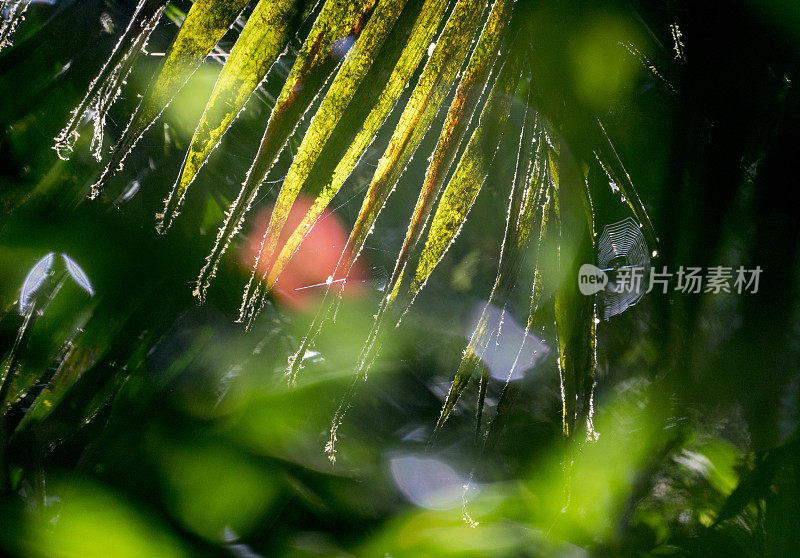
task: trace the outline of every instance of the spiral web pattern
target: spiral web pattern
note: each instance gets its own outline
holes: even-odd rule
[[[646,291],[650,268],[650,259],[647,245],[639,225],[631,216],[621,221],[605,226],[598,243],[598,263],[600,268],[608,272],[610,282],[600,294],[603,319],[608,320],[611,316],[618,315],[638,302]],[[635,275],[641,279],[637,281],[631,279]]]

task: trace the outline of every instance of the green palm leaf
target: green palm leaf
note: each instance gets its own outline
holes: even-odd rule
[[[592,396],[596,363],[596,305],[593,297],[582,295],[578,288],[579,267],[584,263],[594,261],[594,220],[591,204],[583,175],[563,142],[559,147],[557,172],[554,183],[556,187],[555,207],[559,222],[559,278],[554,300],[562,406],[562,426],[564,437],[573,434],[577,418],[586,418],[588,435],[594,437],[592,423]]]
[[[198,278],[196,290],[197,295],[202,300],[211,280],[215,274],[219,260],[227,248],[231,240],[241,227],[243,219],[256,197],[260,186],[273,162],[302,117],[349,47],[350,39],[360,34],[375,6],[375,0],[328,0],[323,7],[300,51],[273,109],[257,154],[238,196],[228,210],[223,224],[218,233],[215,244]],[[188,175],[184,169],[179,180],[184,184],[184,191],[195,177]],[[175,216],[165,212],[165,223],[170,222]]]
[[[259,261],[272,263],[269,269],[258,281],[257,266],[253,271],[242,308],[242,317],[254,315],[260,306],[264,290],[272,286],[289,258],[350,173],[404,89],[426,50],[439,23],[445,3],[440,0],[429,0],[425,3],[415,0],[407,3],[401,2],[380,4],[343,64],[311,123],[280,191],[259,255]],[[277,245],[293,203],[301,193],[315,200],[312,206],[280,250]]]
[[[205,58],[228,30],[246,4],[248,0],[199,0],[193,4],[181,26],[180,30],[167,51],[160,71],[150,84],[141,102],[113,152],[104,172],[98,182],[100,184],[121,166],[126,156],[145,132],[160,116],[176,95],[200,66]]]
[[[79,136],[78,130],[86,114],[91,113],[91,118],[94,122],[94,131],[91,148],[96,159],[100,161],[106,113],[119,95],[122,86],[134,63],[141,53],[167,4],[167,0],[140,0],[129,24],[100,72],[90,85],[81,103],[72,111],[70,120],[55,139],[54,148],[61,159],[68,159]],[[96,185],[92,190],[92,198],[100,192]]]
[[[283,50],[298,12],[299,0],[260,0],[233,48],[218,78],[206,108],[192,139],[181,176],[166,201],[165,213],[158,216],[158,228],[163,231],[175,216],[187,189],[197,174],[243,107],[252,93],[262,81]]]
[[[239,231],[265,177],[315,100],[319,100],[281,187],[245,292],[238,319],[251,325],[279,276],[378,134],[428,52],[429,57],[404,105],[364,196],[360,210],[311,327],[290,364],[289,375],[294,378],[308,348],[340,298],[344,284],[382,210],[451,91],[455,89],[390,278],[372,328],[356,364],[355,382],[334,418],[328,452],[333,458],[336,433],[358,382],[365,378],[379,352],[385,333],[399,323],[459,233],[493,167],[499,147],[516,145],[517,163],[511,187],[497,274],[487,303],[468,344],[436,424],[436,433],[446,421],[481,362],[494,331],[488,320],[492,306],[504,312],[529,246],[534,243],[537,255],[526,333],[543,325],[543,308],[553,308],[562,392],[563,435],[572,435],[577,419],[586,418],[590,434],[595,361],[595,311],[593,299],[580,295],[573,279],[580,264],[594,260],[594,219],[581,159],[574,159],[564,141],[555,141],[556,133],[538,107],[554,107],[552,99],[544,100],[536,75],[522,85],[524,61],[536,55],[536,42],[531,37],[530,11],[509,0],[459,0],[449,7],[447,0],[326,0],[312,24],[272,110],[257,155],[220,228],[215,243],[197,279],[194,294],[203,301],[225,251]],[[195,132],[179,176],[157,223],[163,233],[175,219],[189,188],[249,98],[312,11],[298,0],[258,1],[221,72]],[[230,26],[246,2],[199,1],[194,4],[117,147],[93,194],[107,175],[116,171],[133,145],[159,115]],[[60,138],[61,148],[74,141],[78,123],[89,106],[107,109],[107,94],[129,70],[163,7],[163,2],[141,0],[133,21],[148,23],[147,32],[137,33],[133,22]],[[596,121],[594,155],[611,180],[615,182],[653,245],[657,239],[646,210],[603,125]],[[543,242],[557,238],[556,267],[551,295],[545,294]],[[527,89],[525,117],[520,129],[509,123],[513,97]],[[508,382],[485,443],[514,397]],[[300,198],[312,200],[296,225],[286,225]],[[480,382],[477,423],[479,431],[488,379],[485,373]]]
[[[540,198],[548,187],[547,161],[548,142],[538,115],[530,102],[530,96],[519,142],[517,162],[508,211],[503,243],[501,249],[497,275],[489,298],[476,325],[457,371],[436,426],[437,431],[444,424],[478,366],[491,339],[497,332],[489,323],[490,310],[495,307],[504,310],[516,281],[537,220],[541,220]],[[479,396],[477,426],[480,426],[487,379],[484,374],[481,383],[481,392]]]
[[[460,31],[466,23],[464,19],[475,17],[477,7],[468,2],[461,2],[455,8],[411,96],[369,186],[363,203],[333,276],[347,278],[387,199],[396,186],[401,174],[413,155],[456,78],[456,74],[472,37]],[[445,127],[449,146],[453,146],[450,162],[455,155],[455,148],[466,130],[466,123],[474,110],[480,91],[487,78],[512,8],[511,0],[498,0],[494,6],[456,94],[456,99],[449,110]],[[307,349],[329,315],[333,304],[330,287],[326,290],[319,312],[296,354],[292,357],[289,372],[290,377],[294,379]],[[441,155],[429,168],[442,165]],[[337,295],[341,295],[343,286],[336,288]],[[446,149],[437,147],[437,155]],[[460,127],[460,135],[453,130]],[[457,134],[458,140],[451,141]]]
[[[355,382],[366,378],[367,373],[378,354],[382,340],[388,328],[395,326],[414,299],[459,232],[489,172],[493,158],[506,126],[513,96],[521,77],[522,57],[509,56],[484,107],[478,124],[452,178],[446,187],[433,217],[425,245],[411,265],[415,270],[401,275],[397,282],[388,286],[372,330],[357,364]],[[354,393],[354,387],[347,394],[334,417],[326,450],[331,460],[335,460],[337,433]],[[404,276],[411,278],[404,281]]]

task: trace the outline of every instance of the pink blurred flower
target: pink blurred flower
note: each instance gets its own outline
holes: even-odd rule
[[[309,309],[314,298],[322,295],[327,285],[328,278],[332,276],[348,238],[348,232],[341,220],[332,212],[325,210],[299,247],[278,278],[272,290],[277,299],[284,304],[295,309]],[[273,209],[272,205],[257,214],[254,225],[240,253],[241,264],[249,269],[257,256]],[[279,241],[279,247],[283,244],[311,207],[312,199],[299,197],[292,208]],[[366,279],[365,268],[359,259],[353,266],[347,279],[344,295],[348,297],[357,297],[363,295],[363,284]],[[259,274],[262,275],[268,271],[275,258],[270,261],[260,261],[258,265]],[[341,283],[344,279],[340,271],[332,280],[333,284]]]

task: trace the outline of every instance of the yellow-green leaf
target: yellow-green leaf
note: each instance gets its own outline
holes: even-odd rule
[[[553,211],[553,200],[555,193],[553,182],[548,164],[545,164],[546,184],[543,192],[544,198],[541,204],[541,217],[537,242],[530,308],[523,339],[532,331],[541,332],[544,328],[544,320],[542,316],[541,307],[543,300],[544,285],[542,269],[546,256],[543,252],[545,238],[552,233],[549,226]],[[503,422],[510,411],[519,392],[519,382],[513,382],[507,379],[497,403],[495,413],[485,435],[481,451],[484,456],[496,445]],[[549,305],[552,309],[552,300]]]
[[[344,255],[345,260],[342,275],[347,277],[350,267],[357,257],[381,209],[429,127],[445,97],[452,87],[472,39],[473,31],[487,2],[476,0],[460,0],[456,5],[416,86],[374,174],[358,217],[353,227]],[[510,0],[499,0],[497,4],[502,17],[503,7],[510,4]],[[496,31],[495,21],[490,20],[492,31]],[[499,31],[492,35],[499,39]]]
[[[490,324],[489,319],[494,308],[504,310],[519,274],[537,217],[542,215],[539,200],[547,186],[547,143],[544,139],[544,132],[537,124],[539,118],[529,97],[521,136],[519,141],[517,162],[506,222],[506,227],[498,265],[498,270],[491,294],[478,321],[462,358],[439,418],[436,429],[441,428],[463,392],[481,360],[492,336],[496,334],[496,324]],[[478,429],[480,426],[485,382],[482,382],[482,391],[478,404]]]
[[[594,297],[582,295],[578,287],[578,275],[581,265],[594,261],[594,231],[593,214],[586,184],[576,163],[563,143],[559,149],[558,174],[555,179],[557,194],[554,201],[560,222],[559,261],[559,285],[555,293],[554,305],[559,354],[558,361],[561,385],[562,407],[562,429],[565,437],[573,434],[577,418],[586,418],[587,436],[594,437],[592,425],[592,396],[596,363],[596,308]]]
[[[122,137],[115,147],[110,160],[99,181],[101,183],[121,166],[127,155],[142,135],[159,117],[175,96],[199,67],[205,58],[228,30],[249,0],[197,0],[193,4],[185,18],[177,35],[167,51],[160,71],[151,82],[140,104],[133,115]]]
[[[403,277],[394,285],[390,285],[380,307],[372,329],[357,362],[356,379],[365,378],[380,349],[381,342],[388,329],[396,324],[452,241],[463,223],[489,171],[496,149],[508,120],[512,97],[520,78],[521,68],[521,58],[511,56],[506,62],[483,110],[477,128],[474,132],[454,176],[448,184],[433,219],[424,250],[417,259],[417,270],[409,285],[402,282]],[[338,427],[350,403],[351,391],[345,397],[333,420],[329,442],[326,447],[329,457],[333,458]]]
[[[269,289],[297,247],[348,176],[398,99],[424,54],[441,19],[444,3],[437,0],[412,0],[408,2],[394,0],[379,5],[337,75],[311,124],[279,194],[259,257],[261,262],[275,262],[258,282],[254,270],[244,308],[248,316],[255,310],[263,288]],[[291,207],[301,193],[315,200],[281,249],[277,245]]]
[[[202,300],[211,279],[214,275],[220,258],[241,226],[243,218],[257,196],[259,188],[267,173],[287,139],[319,91],[348,49],[351,38],[360,34],[375,6],[375,0],[328,0],[323,7],[302,47],[272,112],[258,151],[238,196],[232,204],[218,233],[215,244],[198,278],[195,293]]]
[[[453,240],[464,221],[489,171],[497,147],[507,123],[513,94],[520,79],[521,58],[511,56],[506,62],[483,110],[477,127],[472,136],[453,177],[447,186],[434,216],[425,247],[417,259],[416,273],[411,276],[410,284],[404,283],[402,273],[396,285],[390,284],[375,319],[374,325],[358,359],[354,384],[345,396],[334,417],[325,450],[331,460],[335,462],[336,444],[339,427],[355,393],[355,382],[366,378],[367,372],[378,355],[382,340],[388,329],[395,325],[422,286]]]
[[[469,64],[460,81],[429,166],[398,257],[390,283],[395,283],[398,275],[405,265],[411,253],[416,247],[445,178],[455,158],[459,146],[466,132],[469,121],[477,105],[482,91],[488,79],[491,68],[501,66],[507,51],[499,52],[501,41],[514,4],[511,0],[496,0]]]
[[[416,296],[459,232],[488,174],[496,149],[508,120],[512,98],[520,78],[521,60],[516,56],[510,56],[506,61],[496,84],[483,110],[478,124],[452,178],[445,188],[431,222],[425,245],[416,261],[415,271],[406,280],[401,276],[396,287],[392,288],[390,298],[394,300],[402,292],[403,304],[410,304]]]
[[[439,109],[447,93],[451,89],[472,39],[471,33],[463,31],[475,27],[484,2],[462,1],[456,5],[416,86],[374,174],[357,218],[333,276],[347,278],[380,212]],[[485,82],[489,69],[497,54],[497,48],[513,4],[512,0],[497,0],[482,32],[480,40],[456,93],[456,98],[448,115],[448,122],[468,119],[477,103],[477,92],[471,95],[471,103],[465,103],[466,97]],[[331,286],[326,291],[319,311],[307,335],[291,361],[290,377],[295,377],[305,352],[329,314],[331,305]],[[334,290],[341,295],[342,286]],[[466,124],[461,129],[462,137]]]
[[[299,0],[260,0],[247,22],[231,52],[218,78],[207,106],[192,139],[180,176],[167,200],[164,214],[159,216],[159,230],[168,228],[184,197],[186,190],[219,142],[252,93],[261,82],[277,58],[284,50],[298,12]]]

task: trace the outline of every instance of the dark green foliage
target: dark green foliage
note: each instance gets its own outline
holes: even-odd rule
[[[1,27],[0,118],[0,552],[19,556],[388,555],[794,555],[800,546],[798,255],[800,227],[796,156],[800,126],[800,26],[788,9],[736,2],[714,7],[696,3],[429,0],[229,2],[71,0],[29,5],[18,25]],[[762,268],[758,292],[685,293],[655,289],[621,314],[602,321],[597,300],[578,291],[580,265],[597,262],[598,232],[630,216],[640,225],[655,269],[716,266]],[[532,367],[513,374],[528,337],[546,348]],[[6,0],[1,15],[19,15],[22,3]],[[311,270],[334,249],[331,269]],[[98,126],[92,146],[84,129],[92,118]],[[327,236],[308,254],[320,229]]]

